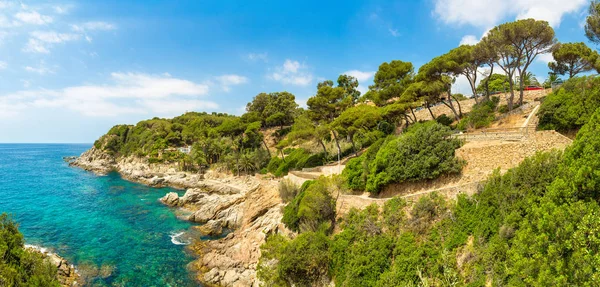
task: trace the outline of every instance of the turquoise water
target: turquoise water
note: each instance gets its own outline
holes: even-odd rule
[[[152,188],[123,180],[116,174],[98,176],[70,166],[62,160],[64,156],[79,155],[92,145],[58,144],[0,144],[0,212],[10,213],[19,224],[27,243],[48,247],[78,266],[82,273],[91,278],[88,286],[196,286],[185,267],[193,258],[184,251],[185,246],[175,244],[185,240],[172,236],[189,230],[191,224],[176,218],[173,211],[157,201],[169,191],[183,192],[167,188]]]

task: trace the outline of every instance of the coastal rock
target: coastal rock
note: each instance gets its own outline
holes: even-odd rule
[[[72,166],[77,166],[86,170],[94,172],[100,174],[106,174],[113,170],[116,163],[114,157],[105,152],[99,150],[93,147],[91,149],[85,152],[79,157],[76,159],[71,161],[70,164]]]
[[[71,164],[97,173],[104,174],[113,170],[119,172],[123,178],[145,184],[188,189],[181,198],[175,193],[166,194],[160,201],[167,205],[179,207],[188,221],[203,223],[204,234],[219,235],[224,227],[235,230],[222,239],[204,241],[197,251],[201,257],[193,263],[197,270],[207,271],[198,275],[198,279],[207,285],[230,286],[259,286],[256,276],[256,268],[260,254],[260,248],[269,233],[290,233],[281,223],[283,205],[278,193],[278,181],[249,176],[237,177],[213,171],[202,174],[179,171],[177,163],[166,164],[162,163],[149,163],[147,159],[132,156],[116,158],[92,147]]]
[[[177,206],[179,203],[179,198],[178,194],[174,192],[171,192],[164,196],[165,197],[160,198],[160,201],[169,206]]]
[[[277,182],[265,180],[258,187],[248,191],[239,205],[239,213],[241,226],[222,239],[207,241],[200,253],[201,257],[195,263],[199,270],[210,270],[199,277],[200,281],[213,285],[228,286],[260,286],[256,276],[256,268],[260,255],[260,247],[265,241],[267,235],[271,233],[291,233],[281,223],[283,204],[278,194]]]
[[[30,249],[43,255],[46,259],[50,263],[57,268],[57,277],[60,284],[65,287],[70,286],[78,286],[79,275],[76,271],[74,266],[69,264],[65,259],[54,253],[46,251],[48,250],[41,247],[30,245],[26,245],[26,248]]]
[[[198,229],[203,235],[210,236],[216,236],[221,234],[223,229],[220,222],[215,220],[209,220],[208,222],[203,225],[198,227]]]

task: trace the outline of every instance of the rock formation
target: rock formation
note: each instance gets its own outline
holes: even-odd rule
[[[157,164],[149,164],[145,158],[126,157],[117,159],[93,147],[70,164],[102,175],[112,171],[118,172],[126,179],[153,186],[168,186],[187,189],[184,195],[180,197],[175,191],[167,194],[159,200],[166,205],[179,209],[185,214],[182,218],[194,222],[204,224],[196,228],[205,236],[219,236],[225,228],[232,230],[225,238],[203,241],[199,241],[191,247],[200,257],[190,265],[198,272],[198,280],[206,284],[224,286],[259,286],[256,276],[256,268],[260,254],[260,248],[269,233],[289,232],[281,223],[283,205],[278,193],[278,181],[249,176],[237,177],[227,176],[214,172],[208,172],[203,175],[178,171],[177,165]]]

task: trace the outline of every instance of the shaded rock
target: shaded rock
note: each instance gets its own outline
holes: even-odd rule
[[[178,194],[174,192],[167,193],[164,197],[160,198],[160,201],[169,206],[177,206],[179,203],[179,198]]]
[[[150,185],[154,185],[154,186],[163,184],[165,182],[165,178],[156,176],[154,176],[154,177],[150,179]]]
[[[219,221],[213,220],[209,220],[208,222],[203,225],[198,227],[198,229],[203,235],[212,236],[216,236],[221,234],[223,229],[221,224]]]

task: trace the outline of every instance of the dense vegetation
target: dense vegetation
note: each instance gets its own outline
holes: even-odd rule
[[[399,137],[389,137],[386,141],[381,140],[370,147],[366,153],[349,161],[343,173],[351,189],[366,190],[377,194],[386,184],[437,178],[441,174],[459,173],[463,164],[454,155],[455,149],[460,147],[460,141],[449,137],[451,132],[449,128],[431,121],[426,123],[419,123],[414,125]]]
[[[337,224],[342,230],[333,236],[327,228],[305,230],[292,240],[278,234],[270,236],[262,248],[264,253],[259,265],[259,276],[267,286],[307,286],[322,285],[332,280],[339,286],[481,286],[489,284],[496,286],[595,286],[599,284],[600,241],[597,237],[600,191],[600,179],[594,171],[600,168],[600,109],[579,132],[575,141],[563,154],[558,152],[539,153],[503,175],[496,173],[474,197],[461,196],[455,201],[447,201],[434,193],[421,197],[412,207],[399,197],[387,201],[383,207],[372,205],[363,210],[352,210]]]
[[[551,129],[566,132],[577,130],[583,126],[590,118],[593,113],[600,105],[600,78],[592,77],[576,77],[566,81],[558,90],[545,97],[538,113],[539,119],[539,129]]]
[[[523,103],[523,86],[536,81],[528,68],[538,55],[552,51],[557,43],[553,29],[544,21],[525,19],[496,26],[477,45],[462,45],[434,58],[416,71],[412,63],[399,60],[386,61],[380,65],[367,92],[363,95],[359,92],[357,79],[347,75],[340,75],[336,81],[326,80],[318,83],[315,94],[307,100],[307,109],[298,108],[294,95],[288,92],[259,93],[246,106],[246,113],[240,116],[215,113],[210,114],[193,112],[171,119],[156,118],[133,125],[120,125],[113,128],[95,143],[95,147],[116,156],[134,156],[147,158],[150,163],[177,163],[180,169],[201,172],[210,167],[230,171],[236,174],[270,173],[281,177],[291,170],[317,166],[353,154],[357,155],[366,148],[394,133],[398,134],[419,121],[414,111],[424,107],[439,124],[455,128],[454,122],[458,122],[458,129],[486,127],[493,118],[495,110],[490,94],[496,91],[510,90],[506,112]],[[466,98],[462,94],[452,94],[452,86],[458,77],[466,77],[477,105],[470,114],[463,112],[460,101]],[[372,172],[382,175],[368,190],[377,191],[385,184],[398,181],[430,178],[439,174],[432,171],[427,175],[384,176],[386,167],[382,166]],[[441,104],[447,107],[449,116],[436,117],[430,107]],[[570,67],[568,61],[557,52],[555,59],[559,68]],[[585,64],[594,59],[593,54],[585,53]],[[179,152],[181,147],[191,147],[191,152]],[[499,67],[506,76],[500,76],[494,73]],[[590,68],[575,65],[572,71]],[[515,103],[515,91],[520,91],[519,98]],[[516,72],[520,81],[513,80]],[[564,44],[561,49],[565,50],[570,45]],[[387,145],[384,150],[393,148]]]
[[[16,224],[7,214],[0,214],[0,286],[38,286],[42,287],[47,286],[60,286],[56,278],[57,271],[55,267],[45,260],[41,254],[24,248],[24,242],[22,234],[19,232]]]

